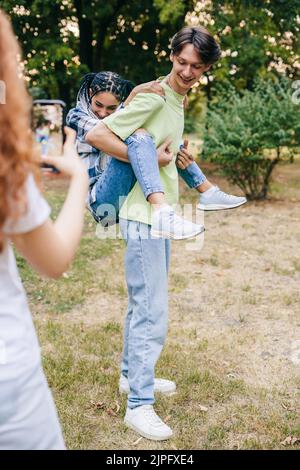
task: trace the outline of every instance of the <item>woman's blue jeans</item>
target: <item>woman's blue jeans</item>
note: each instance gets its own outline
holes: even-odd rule
[[[159,169],[155,145],[151,136],[144,132],[138,132],[128,137],[125,141],[128,147],[128,157],[130,164],[121,161],[115,158],[111,157],[105,169],[98,179],[95,183],[90,193],[89,207],[95,220],[105,226],[112,225],[118,221],[118,215],[124,201],[136,182],[138,181],[144,194],[146,199],[150,194],[158,192],[164,192],[160,179]],[[195,188],[200,185],[207,179],[195,162],[194,162],[184,170],[177,168],[180,175],[190,188]]]

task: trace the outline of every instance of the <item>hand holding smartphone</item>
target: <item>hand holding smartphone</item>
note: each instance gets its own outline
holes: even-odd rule
[[[85,167],[83,163],[79,157],[76,150],[76,132],[69,127],[65,126],[64,130],[66,138],[63,147],[63,153],[58,156],[49,156],[43,157],[44,161],[58,169],[62,173],[72,178],[79,176],[82,180],[82,178],[86,179],[86,184],[88,184],[87,172]]]

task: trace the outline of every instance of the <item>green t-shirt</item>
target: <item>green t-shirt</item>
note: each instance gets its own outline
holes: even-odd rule
[[[124,140],[139,128],[144,128],[153,137],[156,147],[160,145],[168,138],[173,139],[170,148],[174,154],[173,162],[164,167],[160,168],[160,176],[167,201],[170,205],[178,203],[178,174],[175,162],[175,158],[182,140],[184,124],[184,112],[183,103],[184,97],[174,92],[163,80],[161,83],[165,91],[165,99],[158,95],[153,93],[140,93],[130,102],[128,106],[118,112],[106,117],[102,122],[115,134]],[[126,199],[120,211],[120,217],[125,219],[137,221],[151,225],[151,206],[146,200],[138,182],[137,182]]]

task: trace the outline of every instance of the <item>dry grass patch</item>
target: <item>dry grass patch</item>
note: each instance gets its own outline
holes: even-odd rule
[[[60,281],[46,281],[39,278],[19,259],[21,273],[27,289],[42,347],[45,370],[57,404],[68,447],[74,449],[265,449],[300,448],[296,438],[300,436],[299,415],[300,320],[299,313],[300,253],[299,214],[300,190],[300,165],[298,161],[293,165],[281,166],[276,170],[273,197],[269,202],[249,204],[237,210],[205,214],[206,233],[204,247],[200,252],[187,250],[184,242],[174,242],[170,275],[170,307],[168,340],[157,367],[157,375],[176,380],[178,393],[171,397],[157,396],[156,410],[175,431],[175,437],[167,442],[152,442],[141,438],[123,426],[126,401],[118,392],[119,365],[121,357],[123,320],[126,307],[126,290],[123,264],[124,246],[120,240],[98,240],[94,235],[95,226],[87,213],[84,234],[80,248],[71,270]],[[57,212],[63,198],[62,180],[47,184],[49,199]],[[196,201],[197,195],[182,187],[182,202]],[[217,174],[211,178],[223,189],[231,189]]]

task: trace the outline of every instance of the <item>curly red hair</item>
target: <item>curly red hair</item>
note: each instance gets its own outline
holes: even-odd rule
[[[13,31],[10,20],[4,12],[0,10],[0,87],[0,94],[0,252],[2,251],[4,242],[2,230],[4,223],[8,217],[15,220],[26,210],[26,200],[24,184],[29,173],[33,173],[36,179],[38,169],[32,134],[30,130],[31,108],[31,101],[27,92],[24,79],[21,74],[20,67],[21,50]]]

